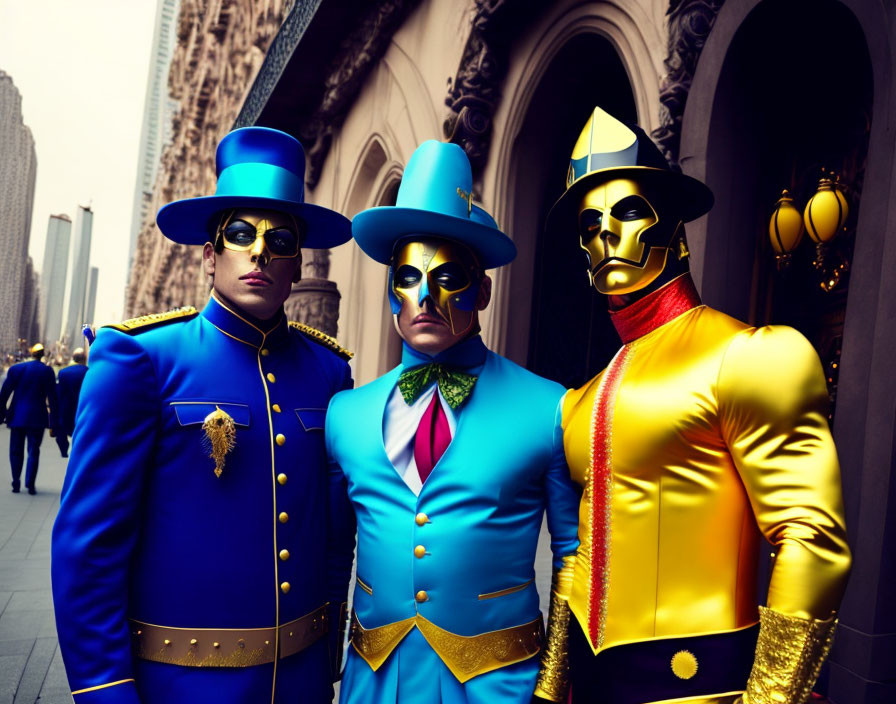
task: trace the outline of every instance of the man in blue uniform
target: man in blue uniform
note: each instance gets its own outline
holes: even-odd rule
[[[478,314],[490,301],[491,281],[484,271],[512,261],[517,250],[486,212],[472,204],[472,174],[466,155],[457,145],[428,141],[419,147],[408,162],[395,205],[363,211],[353,221],[353,236],[367,255],[390,266],[389,296],[404,345],[401,365],[369,385],[335,395],[328,413],[326,434],[332,474],[343,482],[352,508],[345,508],[338,542],[349,555],[357,525],[357,583],[353,598],[352,642],[341,687],[342,704],[528,704],[536,687],[541,652],[545,651],[543,624],[534,579],[534,557],[546,507],[558,580],[569,577],[577,547],[577,493],[568,477],[558,417],[564,389],[489,351],[480,338]]]
[[[19,493],[26,441],[28,454],[25,482],[29,494],[34,495],[42,439],[45,428],[51,428],[51,436],[58,422],[54,371],[42,361],[45,351],[43,345],[37,343],[30,349],[31,360],[10,366],[0,392],[0,423],[4,417],[10,430],[10,445],[9,452],[12,475],[12,493]],[[13,401],[6,408],[11,393]]]
[[[156,216],[161,231],[176,243],[204,244],[203,265],[214,287],[203,311],[188,309],[144,317],[100,330],[93,345],[76,421],[77,430],[53,538],[53,591],[60,644],[75,702],[169,703],[330,702],[332,691],[326,634],[333,593],[326,556],[328,493],[323,432],[325,410],[332,395],[352,384],[344,352],[323,333],[285,320],[283,304],[300,275],[301,247],[333,247],[350,239],[350,222],[336,212],[303,203],[304,152],[296,139],[274,129],[246,128],[227,134],[217,149],[217,194],[168,204]]]
[[[80,392],[87,369],[85,352],[83,348],[76,348],[72,354],[72,364],[61,369],[57,375],[57,385],[60,419],[60,431],[57,435],[56,440],[63,457],[67,457],[69,444],[68,438],[74,435],[75,418]]]

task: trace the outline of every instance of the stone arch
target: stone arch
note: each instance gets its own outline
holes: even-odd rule
[[[896,340],[893,276],[896,219],[893,214],[894,155],[896,140],[892,127],[892,88],[896,67],[892,43],[892,10],[882,4],[848,0],[773,5],[765,0],[728,0],[721,8],[697,64],[683,116],[680,165],[685,172],[707,182],[716,192],[717,207],[707,216],[689,226],[688,235],[692,257],[691,267],[706,302],[743,317],[754,316],[749,307],[756,286],[753,272],[733,267],[734,260],[752,259],[747,234],[737,221],[746,195],[725,179],[736,175],[741,186],[758,176],[752,167],[731,162],[738,155],[720,148],[726,104],[731,98],[726,65],[746,29],[763,13],[804,10],[815,20],[826,18],[832,30],[827,37],[817,36],[803,26],[792,35],[795,43],[809,39],[826,53],[817,68],[852,66],[860,59],[867,63],[850,74],[846,92],[836,83],[826,96],[848,104],[856,83],[869,81],[871,98],[867,158],[855,232],[848,299],[846,304],[834,434],[841,464],[847,524],[854,558],[853,572],[840,614],[840,642],[831,657],[830,680],[827,692],[832,701],[861,701],[872,690],[885,699],[892,690],[893,667],[873,664],[886,660],[884,637],[896,629],[896,615],[884,585],[896,578],[893,562],[893,507],[896,503],[896,478],[893,474],[893,400],[896,396],[896,381],[892,373],[892,353]],[[800,90],[800,80],[793,68],[783,66],[770,80],[788,80],[794,91]],[[823,110],[811,113],[814,120],[831,119]]]
[[[400,357],[400,342],[393,328],[385,287],[386,274],[383,265],[368,258],[353,240],[338,251],[341,256],[338,266],[348,267],[348,278],[352,283],[341,303],[340,318],[343,322],[341,339],[356,355],[354,371],[356,382],[363,383],[377,377],[396,364]],[[388,145],[388,139],[379,133],[372,133],[368,137],[357,161],[343,202],[342,211],[350,217],[367,208],[393,204],[403,169],[400,163],[391,157],[392,149]]]
[[[659,107],[657,88],[665,41],[659,33],[644,35],[656,30],[654,23],[633,3],[602,2],[573,6],[565,4],[553,8],[529,30],[512,53],[511,69],[505,82],[504,98],[495,115],[495,137],[482,182],[491,188],[482,195],[487,208],[493,203],[496,218],[516,243],[519,253],[515,263],[495,272],[494,300],[485,327],[489,345],[520,363],[526,364],[567,383],[573,383],[562,371],[544,368],[532,358],[539,329],[533,322],[534,302],[540,300],[537,260],[546,209],[541,201],[533,210],[533,200],[554,199],[562,193],[568,155],[594,104],[601,104],[625,120],[641,122],[648,128],[656,123]],[[580,51],[586,76],[582,78],[584,90],[558,101],[571,115],[557,120],[557,111],[534,106],[563,63]],[[545,113],[545,136],[553,142],[549,147],[544,139],[532,140],[533,116]],[[576,292],[590,309],[593,297],[587,286]],[[590,354],[590,340],[570,341],[570,348],[579,345],[586,356]],[[586,281],[584,261],[579,283]],[[601,352],[594,350],[595,363]]]

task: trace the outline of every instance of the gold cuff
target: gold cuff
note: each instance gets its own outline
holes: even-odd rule
[[[822,665],[831,647],[836,623],[834,616],[824,621],[789,616],[768,608],[760,607],[760,628],[754,663],[743,699],[743,704],[804,704],[810,695]]]
[[[535,696],[554,702],[562,702],[566,699],[569,687],[568,672],[568,632],[571,612],[567,602],[575,561],[575,556],[563,557],[563,567],[554,573],[546,642],[543,652],[540,670],[536,681]]]

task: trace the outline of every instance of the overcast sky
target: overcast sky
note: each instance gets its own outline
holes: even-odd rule
[[[94,217],[90,264],[100,268],[95,319],[100,324],[119,320],[123,313],[123,297],[127,274],[127,259],[139,143],[155,14],[156,0],[0,0],[0,68],[11,76],[22,97],[23,115],[34,136],[38,165],[30,248],[36,269],[42,268],[48,218],[52,214],[66,213],[74,219],[78,204],[92,204]]]

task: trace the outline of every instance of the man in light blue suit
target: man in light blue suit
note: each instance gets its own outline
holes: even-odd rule
[[[486,349],[479,335],[478,313],[490,302],[491,282],[484,270],[511,262],[517,249],[486,212],[472,204],[472,175],[466,155],[457,145],[427,141],[413,153],[402,180],[396,206],[368,209],[354,218],[352,235],[366,254],[390,267],[389,298],[404,345],[401,365],[376,381],[333,397],[325,423],[333,486],[344,486],[345,497],[333,496],[333,541],[349,556],[357,530],[357,583],[353,597],[351,644],[341,688],[342,704],[497,704],[528,703],[535,695],[554,700],[560,673],[553,670],[550,631],[546,642],[534,579],[534,557],[545,508],[552,537],[556,580],[568,579],[577,546],[577,491],[570,482],[563,449],[559,404],[565,390]],[[351,561],[344,560],[346,582]]]

